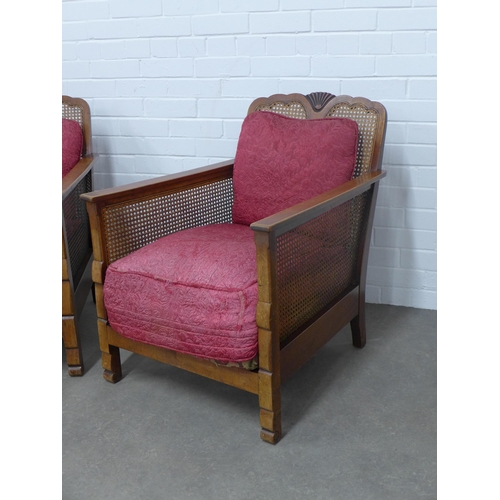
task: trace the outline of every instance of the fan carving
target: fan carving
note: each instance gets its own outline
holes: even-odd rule
[[[313,108],[317,111],[321,111],[326,105],[329,101],[335,97],[335,95],[325,92],[314,92],[306,95],[306,97]]]

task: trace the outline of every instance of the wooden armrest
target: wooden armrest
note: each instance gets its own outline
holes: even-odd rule
[[[386,176],[386,171],[375,171],[360,176],[340,186],[313,198],[253,223],[249,226],[255,231],[272,232],[277,236],[303,224],[308,221],[332,209],[370,189],[373,184],[379,181]]]
[[[361,283],[363,269],[365,240],[370,229],[371,197],[370,192],[385,175],[385,171],[376,171],[363,175],[318,196],[254,223],[250,226],[254,231],[257,255],[258,285],[257,323],[260,329],[272,331],[274,342],[281,345],[335,300]]]
[[[62,178],[62,199],[64,200],[68,195],[81,180],[93,167],[93,162],[97,159],[98,155],[90,154],[80,159],[79,161],[66,176]]]
[[[184,189],[231,177],[234,160],[227,160],[216,164],[195,169],[185,172],[162,176],[144,181],[141,181],[117,187],[100,190],[82,194],[80,198],[92,203],[112,204],[139,199],[165,193],[180,191]]]
[[[112,188],[81,194],[80,198],[86,202],[90,222],[95,261],[101,261],[100,277],[97,279],[102,279],[105,268],[110,263],[131,253],[141,247],[173,232],[211,223],[229,222],[231,218],[233,159],[209,166]]]

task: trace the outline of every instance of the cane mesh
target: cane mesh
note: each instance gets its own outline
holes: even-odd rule
[[[181,230],[204,225],[231,222],[233,197],[232,182],[230,178],[182,191],[174,192],[144,199],[133,200],[122,204],[113,205],[103,208],[102,214],[104,229],[106,256],[109,264],[162,237]]]
[[[357,177],[363,174],[371,171],[371,162],[375,140],[375,135],[379,118],[378,112],[373,109],[368,109],[361,104],[350,105],[346,103],[340,103],[332,108],[329,112],[327,116],[349,118],[357,122],[359,131],[358,142],[358,148],[356,164],[353,176]]]
[[[259,111],[270,111],[278,114],[287,116],[293,118],[302,119],[306,119],[307,117],[306,111],[304,107],[300,102],[296,101],[285,102],[277,101],[270,104],[265,104],[261,105],[256,108]]]
[[[84,120],[84,111],[82,107],[77,104],[71,104],[63,102],[62,105],[62,118],[63,118],[75,121],[79,124],[83,132],[85,132]],[[82,150],[82,157],[89,152],[91,148],[89,148],[90,144],[86,142],[89,140],[84,133],[83,137],[84,139]],[[90,126],[90,124],[87,125]]]
[[[70,105],[66,103],[62,103],[62,118],[73,120],[79,123],[82,128],[83,126],[83,112],[82,108],[76,105]]]
[[[91,172],[89,172],[66,197],[62,202],[63,218],[70,264],[74,287],[76,288],[87,263],[89,256],[92,252],[89,221],[85,203],[80,197],[81,194],[92,190],[92,181]]]
[[[347,290],[356,285],[359,243],[362,235],[368,207],[368,193],[363,193],[355,198],[278,237],[276,242],[277,294],[279,298],[278,319],[280,342],[284,343],[289,335],[308,322]]]

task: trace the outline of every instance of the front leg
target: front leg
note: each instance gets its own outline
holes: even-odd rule
[[[274,444],[278,443],[282,436],[281,411],[281,396],[279,358],[279,344],[272,341],[273,336],[271,331],[265,329],[259,328],[259,401],[260,411],[261,439],[267,442]]]
[[[263,370],[259,370],[259,401],[260,409],[261,439],[272,444],[278,443],[282,436],[281,411],[281,399],[279,381],[276,381],[276,375]]]
[[[119,348],[108,343],[107,328],[107,322],[101,319],[98,319],[98,327],[100,347],[102,355],[102,366],[104,370],[103,376],[108,382],[115,383],[122,379],[122,372],[120,354]]]

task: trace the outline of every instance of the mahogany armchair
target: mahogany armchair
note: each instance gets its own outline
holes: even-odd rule
[[[92,245],[90,235],[90,228],[85,203],[79,195],[93,190],[93,163],[96,157],[92,152],[92,140],[90,108],[85,100],[62,95],[63,137],[62,217],[62,336],[70,376],[82,376],[84,369],[79,334],[78,320],[92,285],[91,270]]]
[[[92,275],[95,285],[99,337],[105,379],[113,383],[121,380],[120,348],[202,375],[258,395],[262,440],[275,444],[282,438],[280,385],[305,363],[340,330],[350,322],[354,347],[364,347],[366,340],[365,309],[365,288],[368,251],[379,181],[386,175],[381,166],[386,126],[386,109],[379,103],[357,97],[317,93],[278,95],[254,100],[242,127],[235,159],[188,172],[84,194],[90,219],[94,256]],[[331,169],[351,165],[331,183]],[[316,180],[309,164],[321,173]],[[254,149],[259,149],[260,159],[256,159]]]

